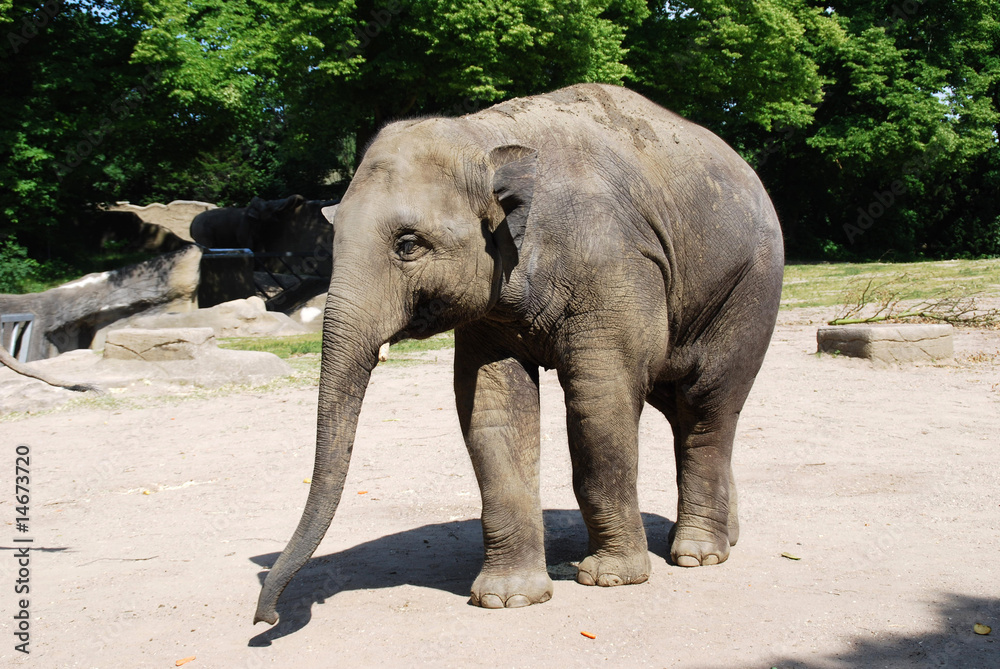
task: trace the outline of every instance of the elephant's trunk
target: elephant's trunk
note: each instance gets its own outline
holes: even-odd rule
[[[331,287],[331,296],[328,300],[324,325],[322,363],[319,391],[316,456],[310,491],[304,511],[294,535],[267,575],[259,597],[254,623],[261,621],[273,624],[278,620],[276,606],[278,598],[293,576],[311,557],[327,531],[341,498],[350,460],[360,410],[371,372],[377,361],[377,352],[381,342],[377,335],[362,335],[355,312],[364,311],[348,308],[343,299],[335,297]]]

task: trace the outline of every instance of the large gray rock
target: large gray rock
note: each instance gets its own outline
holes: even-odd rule
[[[93,384],[111,393],[153,395],[185,392],[177,386],[213,388],[228,384],[257,385],[294,373],[287,363],[271,353],[218,349],[210,329],[197,329],[152,331],[146,330],[118,331],[111,334],[109,345],[102,356],[91,350],[76,350],[45,360],[27,363],[26,367],[73,382]],[[40,381],[20,375],[0,365],[0,414],[13,411],[33,412],[53,407],[81,397],[80,393],[50,386]]]
[[[190,232],[191,221],[200,213],[217,208],[214,204],[196,201],[182,200],[174,200],[168,204],[154,203],[142,207],[125,202],[121,202],[105,207],[106,211],[117,211],[128,212],[136,215],[145,222],[163,227],[179,237],[187,241],[193,241]]]
[[[217,348],[211,328],[178,328],[159,330],[119,330],[108,335],[109,346],[104,349],[104,356],[94,369],[98,383],[105,379],[105,386],[131,385],[138,380],[159,381],[176,384],[213,388],[230,383],[257,385],[292,373],[292,368],[283,360],[274,354],[261,351],[231,351]]]
[[[159,380],[176,384],[215,387],[231,383],[256,385],[293,372],[287,363],[271,353],[218,349],[212,328],[171,328],[158,330],[130,329],[109,332],[104,355],[95,370],[99,383],[102,377],[108,379],[107,385],[132,384],[136,379]]]
[[[102,348],[109,333],[124,328],[156,329],[171,328],[212,328],[216,337],[283,336],[307,333],[309,329],[280,312],[268,311],[263,300],[256,296],[249,298],[229,301],[209,308],[182,312],[147,315],[141,314],[113,324],[95,336],[93,348]]]
[[[65,352],[91,346],[98,330],[139,312],[182,311],[193,309],[198,287],[201,252],[197,246],[189,244],[179,250],[113,271],[92,274],[43,292],[23,295],[0,295],[0,314],[31,313],[35,317],[27,361],[43,359]]]
[[[941,360],[953,357],[953,326],[946,324],[858,324],[820,327],[817,333],[818,351],[868,359],[881,363],[896,363]]]
[[[215,348],[214,330],[207,328],[142,329],[129,328],[108,332],[103,356],[107,359],[155,361],[180,360],[193,360],[205,353],[207,348]]]

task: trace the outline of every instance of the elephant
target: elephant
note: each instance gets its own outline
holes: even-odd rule
[[[190,225],[190,234],[192,239],[202,246],[215,249],[228,248],[253,248],[255,232],[252,222],[247,216],[247,207],[223,207],[202,212],[195,216]]]
[[[669,555],[676,566],[690,567],[723,563],[738,540],[737,492],[730,463],[737,420],[766,353],[776,319],[782,285],[784,254],[780,223],[760,180],[738,154],[711,132],[620,86],[584,84],[506,102],[466,117],[401,120],[383,127],[369,146],[336,212],[333,271],[325,308],[314,471],[306,505],[296,531],[264,579],[253,621],[277,622],[277,599],[296,572],[308,561],[328,529],[342,494],[361,406],[380,344],[455,330],[454,388],[459,421],[481,492],[484,561],[471,587],[470,603],[486,608],[517,607],[548,601],[554,589],[546,568],[540,486],[539,368],[555,369],[565,396],[573,486],[590,539],[575,580],[584,585],[613,586],[646,582],[652,569],[637,498],[638,423],[646,402],[665,415],[672,429],[679,501]]]
[[[328,253],[332,243],[332,228],[322,213],[323,208],[333,205],[333,201],[308,200],[297,194],[280,200],[265,200],[255,196],[247,207],[228,207],[209,210],[196,215],[190,226],[190,233],[195,242],[209,248],[247,248],[257,252],[280,253],[291,251],[314,251],[320,247]]]

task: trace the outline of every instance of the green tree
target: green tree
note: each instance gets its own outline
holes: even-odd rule
[[[762,137],[776,129],[797,129],[810,126],[828,80],[821,72],[821,51],[844,41],[843,29],[832,17],[804,0],[689,0],[685,2],[649,2],[651,14],[639,30],[630,33],[628,63],[632,71],[628,84],[682,115],[712,128],[746,155],[753,153]]]
[[[75,0],[0,0],[0,79],[0,242],[14,235],[33,258],[70,257],[81,243],[76,219],[96,203],[125,199],[142,204],[153,200],[200,199],[222,204],[244,204],[254,195],[278,197],[295,192],[323,198],[343,188],[368,140],[388,120],[425,114],[460,115],[513,96],[534,94],[584,80],[624,84],[716,131],[756,167],[780,212],[791,256],[861,258],[893,252],[899,257],[1000,254],[1000,8],[994,0],[688,0],[680,2],[629,0]],[[24,259],[6,246],[11,261]]]
[[[121,3],[117,12],[109,3],[89,2],[86,9],[77,3],[42,3],[14,0],[8,3],[0,23],[4,52],[0,58],[0,79],[5,83],[0,105],[0,237],[16,233],[37,257],[57,242],[56,225],[71,225],[73,215],[89,204],[112,194],[101,189],[114,169],[115,143],[111,138],[113,112],[110,108],[109,91],[127,95],[144,76],[129,60],[139,30],[130,17],[128,3]]]
[[[627,29],[640,23],[647,11],[640,0],[329,0],[325,2],[236,2],[167,0],[148,12],[149,29],[144,32],[135,56],[137,62],[165,67],[173,99],[187,106],[203,107],[234,115],[249,114],[246,123],[253,128],[255,104],[262,96],[277,101],[273,110],[284,132],[282,165],[293,166],[315,178],[333,171],[349,173],[368,139],[386,120],[428,113],[463,113],[513,95],[527,94],[580,81],[622,82],[627,71],[622,44]]]
[[[1000,82],[1000,7],[987,0],[935,0],[868,3],[850,0],[828,3],[848,39],[827,46],[819,59],[822,73],[829,81],[812,125],[781,144],[779,154],[760,170],[782,216],[788,244],[794,254],[813,256],[920,258],[962,255],[1000,254],[1000,209],[996,205],[998,150],[997,138]]]

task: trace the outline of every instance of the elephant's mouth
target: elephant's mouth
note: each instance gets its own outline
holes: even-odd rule
[[[417,303],[409,323],[389,340],[390,345],[406,339],[424,339],[439,333],[453,328],[458,322],[451,310],[449,301],[442,298],[434,298]]]

